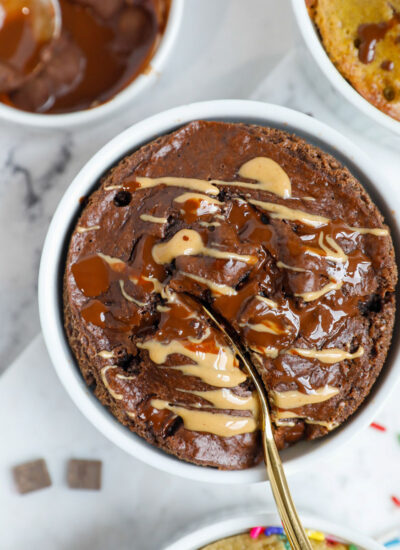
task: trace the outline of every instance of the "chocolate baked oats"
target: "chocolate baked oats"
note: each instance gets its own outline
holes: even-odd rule
[[[89,198],[71,235],[65,271],[64,292],[65,329],[83,376],[98,398],[118,420],[151,443],[184,460],[225,469],[243,469],[260,461],[257,398],[237,358],[216,328],[209,323],[190,294],[210,304],[239,333],[261,375],[269,395],[277,444],[281,449],[300,440],[321,437],[344,422],[363,402],[382,368],[390,342],[395,312],[394,292],[397,274],[391,237],[380,213],[360,183],[333,157],[297,137],[277,129],[242,124],[196,121],[157,139],[126,157],[106,175]]]

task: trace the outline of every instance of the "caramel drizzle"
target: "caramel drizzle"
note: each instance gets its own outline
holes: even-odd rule
[[[200,202],[205,202],[212,207],[210,210],[211,212],[215,212],[219,210],[218,206],[222,206],[225,204],[212,197],[203,194],[191,192],[186,192],[179,196],[174,199],[174,202],[180,203],[184,203],[190,200],[197,200]]]

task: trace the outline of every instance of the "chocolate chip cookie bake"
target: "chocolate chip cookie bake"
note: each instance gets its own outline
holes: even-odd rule
[[[336,159],[300,138],[277,129],[237,123],[195,121],[140,148],[119,162],[102,180],[83,208],[70,239],[64,277],[64,319],[66,333],[84,379],[101,403],[123,424],[149,442],[185,461],[225,469],[248,469],[261,459],[257,397],[240,363],[220,332],[204,315],[197,300],[206,302],[236,330],[257,368],[268,392],[278,448],[323,436],[343,423],[362,404],[383,366],[391,339],[395,310],[394,292],[397,275],[391,236],[378,209],[360,183]]]
[[[331,60],[339,71],[362,96],[377,108],[395,119],[400,120],[400,0],[389,1],[385,0],[306,0],[310,14],[317,27],[324,47]]]

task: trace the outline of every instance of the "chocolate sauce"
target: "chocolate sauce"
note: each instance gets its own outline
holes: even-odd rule
[[[129,2],[122,2],[106,17],[102,14],[101,0],[90,2],[91,6],[87,6],[85,0],[60,0],[62,15],[62,33],[60,39],[49,49],[48,58],[42,69],[25,83],[19,86],[2,99],[20,109],[44,113],[63,113],[90,108],[108,101],[146,69],[166,24],[167,10],[162,9],[169,5],[167,0],[148,0]],[[10,26],[0,31],[0,57],[2,52],[9,53],[15,48],[18,55],[18,63],[28,69],[37,58],[37,54],[32,48],[27,25],[17,29]],[[10,33],[13,40],[9,40]]]

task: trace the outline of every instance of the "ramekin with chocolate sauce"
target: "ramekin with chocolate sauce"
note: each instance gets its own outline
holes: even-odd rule
[[[282,525],[279,516],[274,512],[255,510],[241,513],[233,511],[210,519],[206,524],[194,530],[183,533],[178,540],[167,546],[164,550],[217,550],[241,548],[260,550],[282,550],[287,547],[279,536],[274,535],[267,537],[260,535],[255,539],[250,538],[248,534],[253,527],[260,526],[269,527]],[[300,514],[301,519],[305,528],[317,533],[325,535],[329,542],[310,540],[316,550],[324,550],[325,546],[342,550],[351,545],[362,550],[381,550],[382,546],[374,540],[350,528],[337,525],[328,521],[308,515]]]
[[[270,387],[279,446],[333,432],[318,442],[301,442],[281,452],[288,472],[306,469],[312,460],[332,452],[370,421],[398,378],[399,365],[395,363],[393,346],[377,383],[366,397],[382,366],[387,351],[394,314],[393,294],[396,272],[389,233],[373,203],[353,175],[368,189],[390,227],[396,248],[398,239],[392,216],[378,192],[380,177],[362,153],[344,138],[312,118],[283,108],[244,101],[218,101],[181,107],[156,116],[130,128],[102,149],[83,169],[65,195],[53,219],[44,248],[40,276],[40,310],[45,339],[59,375],[75,402],[102,432],[128,452],[163,470],[201,480],[231,483],[262,480],[266,477],[258,462],[255,408],[246,378],[223,341],[197,314],[192,302],[173,298],[184,289],[210,300],[233,323],[252,350],[261,357],[260,367],[265,383]],[[62,281],[68,247],[65,320],[68,336],[87,383],[117,419],[113,418],[86,387],[63,331]],[[94,191],[105,175],[100,191],[93,195],[80,220],[79,198]],[[166,172],[170,151],[182,155],[171,174]],[[196,193],[210,198],[200,208],[190,209]],[[240,471],[220,471],[187,463],[183,460],[229,469],[248,468]],[[156,139],[153,143],[129,157],[107,176],[108,170],[123,158]],[[218,121],[192,123],[170,137],[161,137],[197,119]],[[224,366],[205,363],[212,354],[219,355]],[[128,351],[131,326],[141,327]],[[381,282],[389,293],[372,300]],[[205,345],[199,379],[198,347]],[[223,145],[229,143],[238,156],[232,160]],[[260,234],[273,231],[260,250]],[[331,327],[318,343],[318,327]],[[99,242],[94,235],[104,227],[109,228]],[[145,171],[128,179],[136,165]],[[124,231],[114,235],[120,217]],[[144,237],[133,239],[139,225]],[[159,234],[165,224],[170,228],[168,235]],[[129,432],[124,423],[149,441]],[[325,312],[315,310],[318,298]],[[278,294],[268,290],[270,286],[282,289]],[[333,429],[358,409],[339,429]],[[184,460],[171,457],[154,444]],[[238,430],[226,434],[228,424]],[[220,124],[220,120],[247,124]],[[332,184],[333,199],[326,194]],[[246,304],[239,316],[235,310]],[[211,162],[207,149],[216,156]],[[349,168],[353,177],[335,158]],[[222,225],[224,238],[218,241]]]
[[[0,118],[21,124],[45,128],[63,127],[94,122],[113,113],[130,102],[157,80],[171,49],[179,28],[183,10],[183,0],[140,0],[132,2],[120,0],[60,0],[61,24],[61,35],[43,49],[40,62],[34,71],[23,78],[16,74],[14,79],[6,64],[0,66]],[[21,56],[25,55],[27,64],[32,46],[28,40],[30,34],[26,31],[23,36],[26,53],[19,47],[17,59],[21,62]]]
[[[333,2],[325,0],[316,24],[314,22],[308,8],[319,5],[315,0],[292,0],[292,7],[301,38],[298,45],[300,54],[304,59],[303,67],[322,94],[329,94],[331,85],[354,107],[378,124],[400,135],[399,108],[399,83],[397,78],[400,55],[400,45],[397,41],[396,29],[400,28],[398,16],[393,13],[398,4],[392,4],[377,0],[368,4],[367,8],[360,2],[356,2],[357,7],[352,10],[351,5],[344,2],[339,7]],[[323,37],[318,27],[318,20],[323,28]],[[340,21],[340,17],[346,17],[346,23]],[[361,21],[363,12],[366,19]],[[397,68],[393,70],[394,62]]]

